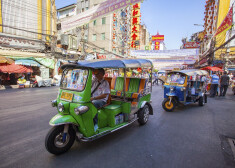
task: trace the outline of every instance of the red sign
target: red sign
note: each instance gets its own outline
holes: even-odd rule
[[[227,15],[217,30],[215,35],[213,36],[215,36],[228,29],[232,26],[233,20],[233,6],[232,6]]]
[[[164,35],[154,35],[156,36],[152,36],[152,41],[157,41],[161,42],[164,41]]]
[[[100,59],[106,59],[106,56],[104,55],[97,54],[99,60]]]
[[[159,50],[160,49],[160,45],[156,45],[155,48],[155,50]]]
[[[199,48],[200,47],[200,43],[198,42],[186,42],[184,45],[185,50],[186,49],[193,48]]]

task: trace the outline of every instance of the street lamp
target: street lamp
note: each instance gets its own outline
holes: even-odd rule
[[[194,26],[200,26],[204,27],[204,25],[198,24],[194,24]]]

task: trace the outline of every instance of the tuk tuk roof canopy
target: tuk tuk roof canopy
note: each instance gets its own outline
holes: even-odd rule
[[[142,59],[116,59],[114,60],[101,60],[81,61],[76,64],[72,64],[71,66],[79,67],[90,68],[98,69],[101,68],[131,68],[146,67],[150,68],[154,66],[150,60]],[[63,65],[61,68],[63,69],[69,65],[67,64],[68,65]]]
[[[185,74],[188,76],[201,75],[208,75],[208,72],[204,70],[193,69],[189,69],[189,70],[174,71],[172,72],[177,72]]]

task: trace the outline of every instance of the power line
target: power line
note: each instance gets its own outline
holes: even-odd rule
[[[58,37],[53,35],[41,33],[30,31],[23,29],[21,29],[19,28],[6,25],[4,25],[0,24],[0,26],[5,27],[11,28],[14,29],[23,31],[35,34],[38,34],[52,37]]]

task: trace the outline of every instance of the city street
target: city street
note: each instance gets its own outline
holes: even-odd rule
[[[202,107],[197,104],[177,107],[174,112],[165,112],[162,108],[161,104],[163,100],[163,91],[162,86],[153,86],[152,103],[154,111],[154,115],[150,117],[148,123],[141,127],[137,122],[123,129],[92,142],[82,143],[75,142],[72,148],[66,153],[59,156],[55,156],[47,152],[44,144],[46,134],[51,127],[48,123],[51,118],[57,114],[56,108],[52,108],[50,101],[56,98],[59,88],[57,87],[49,87],[22,89],[11,89],[0,92],[0,167],[15,168],[15,167],[30,168],[60,168],[64,167],[97,168],[168,168],[176,167],[185,168],[212,168],[235,167],[234,157],[227,138],[235,138],[235,98],[230,89],[226,97],[208,98],[208,104]]]

